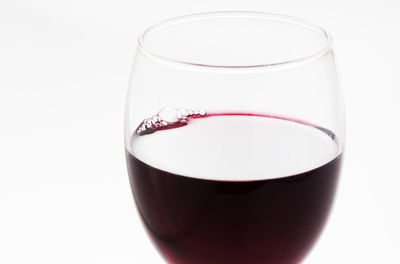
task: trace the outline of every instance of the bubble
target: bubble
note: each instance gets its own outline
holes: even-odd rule
[[[158,114],[153,116],[149,118],[144,119],[140,124],[136,130],[136,134],[140,135],[144,135],[153,133],[158,130],[171,128],[175,128],[180,126],[184,126],[188,124],[192,116],[197,118],[200,116],[205,116],[206,112],[203,110],[188,110],[179,108],[179,109],[171,107],[163,107],[158,113]]]
[[[155,124],[159,123],[161,120],[161,118],[157,115],[156,115],[152,117],[152,123]]]
[[[171,125],[179,123],[180,117],[179,119],[178,113],[179,113],[177,109],[170,107],[164,107],[158,114],[158,115],[162,120],[166,121]]]
[[[163,127],[167,127],[168,126],[168,122],[166,121],[161,121],[162,128]]]
[[[153,126],[153,125],[150,119],[147,119],[145,122],[145,128],[148,129],[152,128]]]
[[[189,115],[188,111],[184,109],[179,109],[179,111],[183,118],[184,117],[188,117]]]

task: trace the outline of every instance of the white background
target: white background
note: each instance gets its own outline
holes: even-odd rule
[[[398,165],[400,161],[400,82],[399,78],[400,46],[400,2],[393,0],[335,0],[331,1],[309,0],[202,0],[92,0],[1,0],[0,5],[0,263],[163,263],[145,234],[137,216],[130,190],[125,165],[123,143],[123,109],[130,68],[135,50],[137,35],[148,26],[163,19],[188,13],[221,10],[254,10],[281,13],[306,18],[327,28],[333,34],[338,67],[345,95],[347,111],[347,144],[345,162],[339,191],[331,219],[320,241],[306,260],[307,264],[332,263],[400,263],[400,190],[400,175]]]

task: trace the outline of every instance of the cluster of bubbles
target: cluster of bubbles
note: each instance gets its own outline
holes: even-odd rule
[[[196,118],[197,117],[202,117],[206,116],[206,112],[203,110],[193,110],[179,109],[171,107],[166,107],[162,109],[157,114],[149,118],[144,119],[140,124],[136,130],[136,135],[144,135],[154,133],[155,131],[165,129],[187,125],[190,117]]]

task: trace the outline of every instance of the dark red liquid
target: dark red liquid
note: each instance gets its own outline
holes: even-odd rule
[[[340,155],[325,165],[307,172],[283,178],[251,181],[217,181],[192,178],[167,172],[150,166],[137,159],[127,151],[127,164],[135,200],[143,222],[152,239],[168,262],[172,264],[280,264],[299,263],[309,251],[322,229],[329,213],[337,183],[341,159]]]

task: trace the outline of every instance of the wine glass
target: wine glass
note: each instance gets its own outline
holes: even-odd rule
[[[135,202],[143,224],[151,239],[167,263],[175,264],[300,263],[312,247],[324,226],[332,204],[339,175],[344,138],[343,110],[341,93],[338,87],[331,38],[325,30],[304,20],[286,16],[256,12],[216,12],[190,15],[171,19],[152,26],[140,36],[127,97],[125,124],[125,142],[128,171]]]

